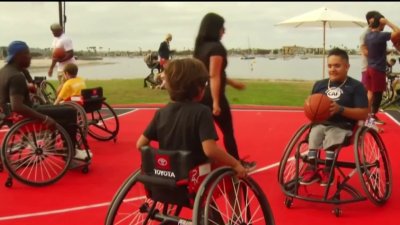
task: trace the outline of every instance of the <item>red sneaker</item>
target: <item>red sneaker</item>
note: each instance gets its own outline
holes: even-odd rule
[[[327,185],[331,186],[333,183],[334,178],[335,174],[334,176],[334,170],[332,175],[330,178],[329,170],[323,169],[321,171],[321,178],[320,185],[323,186],[329,186]]]
[[[299,183],[303,185],[309,185],[314,183],[320,181],[321,178],[317,170],[312,168],[311,166],[308,166],[302,175],[300,179]]]

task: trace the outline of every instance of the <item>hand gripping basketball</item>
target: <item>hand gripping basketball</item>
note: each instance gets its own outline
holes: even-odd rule
[[[319,122],[326,121],[330,116],[330,106],[332,101],[329,97],[325,95],[320,93],[315,93],[317,94],[313,94],[308,97],[304,104],[304,112],[306,116],[310,121],[315,122]]]

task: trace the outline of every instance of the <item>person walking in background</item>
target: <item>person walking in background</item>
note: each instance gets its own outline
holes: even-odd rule
[[[228,78],[225,71],[227,64],[227,51],[221,42],[222,37],[225,33],[224,22],[224,18],[215,13],[208,13],[203,18],[195,41],[194,54],[193,56],[203,62],[208,70],[210,76],[208,85],[206,87],[204,96],[201,102],[209,107],[211,110],[215,121],[221,130],[223,134],[224,145],[229,154],[238,159],[240,159],[236,142],[234,135],[233,124],[230,106],[225,94],[225,88],[227,83],[236,89],[241,90],[245,89],[245,84]],[[256,164],[255,162],[248,162],[241,160],[242,164],[247,168],[255,168]]]
[[[50,28],[53,34],[54,38],[51,47],[53,51],[53,53],[61,48],[64,53],[64,57],[62,58],[58,58],[52,57],[52,62],[48,71],[48,76],[51,77],[53,73],[54,68],[57,64],[57,77],[60,85],[57,92],[58,93],[62,84],[65,82],[63,69],[66,64],[71,63],[76,63],[76,61],[74,57],[73,44],[71,39],[65,35],[63,31],[63,27],[60,24],[56,23],[50,26]]]
[[[370,28],[371,24],[369,22],[371,18],[373,18],[380,14],[376,11],[371,11],[366,14],[366,18],[368,25],[367,29],[361,34],[360,38],[360,42],[361,62],[361,81],[366,88],[366,76],[368,64],[367,55],[368,55],[368,51],[367,47],[365,43],[365,38],[366,34],[370,32],[371,26]]]
[[[400,34],[400,29],[395,25],[378,12],[375,16],[369,19],[369,23],[371,28],[371,31],[365,35],[365,44],[367,48],[368,52],[367,56],[368,64],[365,83],[368,91],[369,103],[371,110],[370,117],[378,124],[385,124],[376,115],[379,109],[381,103],[383,91],[385,91],[386,87],[386,77],[387,55],[387,42],[393,37]],[[387,24],[394,32],[383,32],[384,28]]]
[[[170,50],[170,43],[172,40],[172,35],[168,33],[166,36],[165,40],[160,44],[158,52],[160,59],[160,65],[162,69],[164,69],[168,63],[170,59],[171,53],[174,52]]]

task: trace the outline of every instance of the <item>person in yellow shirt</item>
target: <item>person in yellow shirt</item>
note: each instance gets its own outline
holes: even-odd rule
[[[77,96],[81,95],[81,90],[86,88],[86,86],[85,82],[82,78],[78,77],[77,78],[78,69],[77,65],[72,63],[66,64],[63,70],[65,78],[65,82],[62,86],[56,100],[55,99],[54,105],[56,105],[63,101],[69,100],[72,96]]]

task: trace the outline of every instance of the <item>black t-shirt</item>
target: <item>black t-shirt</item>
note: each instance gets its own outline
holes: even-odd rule
[[[225,70],[227,66],[227,52],[224,46],[223,46],[221,42],[217,41],[213,42],[207,42],[203,44],[203,45],[199,47],[199,51],[197,56],[194,56],[198,59],[203,62],[209,72],[210,64],[210,57],[213,56],[222,56],[223,58],[223,64],[221,68],[221,79],[220,96],[224,95],[225,91],[226,81],[226,74]],[[205,94],[204,98],[212,98],[211,93],[210,87],[209,84],[206,88]]]
[[[341,83],[331,82],[329,91],[328,87],[328,83],[329,79],[320,80],[315,83],[312,90],[312,94],[317,93],[322,93],[328,96],[332,100],[336,102],[340,105],[345,107],[356,108],[368,108],[368,101],[366,91],[364,87],[361,82],[350,77],[348,77],[344,84]],[[328,123],[347,129],[353,129],[357,122],[356,120],[353,120],[338,114],[334,114],[331,118],[328,119]],[[342,85],[341,87],[338,86]]]
[[[210,109],[203,105],[195,102],[177,102],[173,103],[169,103],[163,108],[159,109],[146,129],[143,135],[150,140],[159,141],[159,149],[172,150],[192,151],[194,155],[195,166],[206,162],[207,158],[202,147],[202,141],[209,140],[217,140],[218,138],[214,125],[212,115]]]
[[[165,59],[169,59],[170,58],[170,54],[171,52],[169,47],[169,43],[166,41],[162,41],[164,42],[161,42],[158,52],[160,57]]]
[[[25,75],[14,66],[7,63],[3,68],[0,69],[0,107],[4,107],[6,103],[10,103],[10,96],[17,95],[24,96],[24,105],[32,106],[29,96],[29,92]]]

